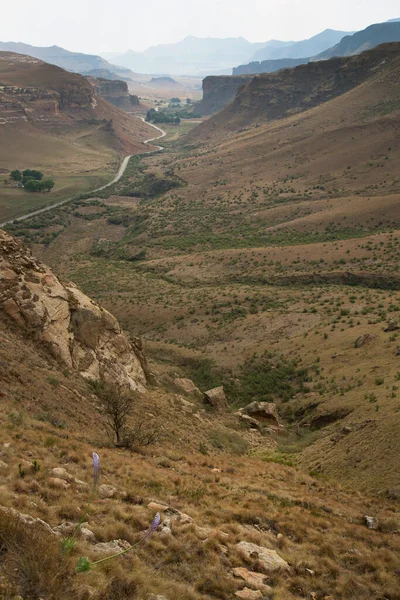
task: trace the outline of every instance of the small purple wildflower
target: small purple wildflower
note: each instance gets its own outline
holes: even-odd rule
[[[150,530],[152,533],[156,531],[156,530],[160,524],[161,520],[160,513],[157,513],[154,519],[151,524],[150,529]]]
[[[100,478],[100,459],[99,455],[95,452],[92,453],[94,472],[94,483],[95,487],[98,483]]]

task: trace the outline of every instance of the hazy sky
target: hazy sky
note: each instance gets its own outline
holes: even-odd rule
[[[400,0],[195,0],[73,0],[64,1],[54,0],[3,0],[0,25],[0,41],[19,41],[39,46],[58,45],[74,51],[93,53],[144,49],[152,45],[179,41],[188,35],[203,37],[233,37],[242,36],[252,41],[266,41],[273,38],[284,40],[295,40],[307,38],[327,28],[346,30],[359,30],[371,24],[400,16]]]

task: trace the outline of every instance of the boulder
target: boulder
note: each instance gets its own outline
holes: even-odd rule
[[[223,386],[222,386],[209,390],[204,393],[204,402],[209,405],[216,409],[221,411],[226,410],[229,408]]]
[[[131,545],[128,541],[124,540],[112,540],[112,541],[98,543],[93,546],[92,551],[97,555],[104,555],[104,556],[116,554],[131,547]]]
[[[355,348],[359,348],[369,344],[372,343],[375,338],[376,337],[370,334],[365,334],[360,336],[359,336],[355,342]]]
[[[383,330],[386,332],[393,332],[399,330],[400,328],[396,320],[390,319],[388,322],[388,326]]]
[[[263,598],[263,594],[258,590],[253,590],[246,587],[242,590],[238,590],[240,591],[235,592],[235,596],[243,600],[256,600],[261,599]]]
[[[39,518],[36,518],[26,514],[20,513],[16,510],[12,508],[1,507],[0,510],[4,512],[9,515],[11,515],[19,519],[22,524],[29,526],[38,526],[48,533],[54,535],[56,534],[52,529],[49,524]]]
[[[252,572],[245,568],[238,567],[233,569],[233,575],[244,580],[253,590],[258,590],[264,594],[269,593],[273,590],[271,587],[266,584],[268,580],[265,574],[254,572]]]
[[[238,411],[242,414],[246,415],[251,418],[262,424],[267,425],[271,427],[280,428],[278,411],[275,403],[261,402],[253,402]]]
[[[58,535],[62,537],[68,537],[74,534],[78,523],[68,522],[64,522],[59,525],[53,528],[53,532]],[[82,539],[90,543],[95,543],[96,539],[94,533],[87,527],[88,523],[82,523],[79,529],[77,536]]]
[[[175,386],[179,389],[180,392],[191,395],[201,397],[201,393],[197,386],[190,379],[182,378],[178,378],[174,379],[174,381]]]
[[[73,284],[63,285],[50,269],[34,258],[29,250],[18,241],[4,231],[0,231],[0,308],[19,326],[29,335],[40,342],[44,342],[53,355],[62,360],[70,369],[74,369],[87,379],[100,380],[133,390],[143,391],[146,383],[145,374],[135,348],[123,333],[116,319],[107,311],[94,302],[84,294]]]
[[[376,517],[366,515],[365,517],[364,515],[364,520],[369,530],[377,530],[379,525],[378,521]]]
[[[253,543],[242,541],[237,544],[236,546],[239,552],[248,560],[256,560],[267,573],[279,570],[287,570],[290,568],[288,563],[279,556],[277,552],[255,544]]]
[[[101,484],[98,489],[98,493],[100,498],[105,499],[111,498],[115,496],[117,492],[117,490],[114,486],[106,484]]]
[[[51,471],[52,476],[59,479],[62,479],[68,482],[72,481],[74,479],[73,476],[68,473],[65,468],[57,467],[58,468],[53,468]]]
[[[48,479],[48,484],[51,488],[56,489],[64,490],[68,488],[70,484],[63,479],[62,479],[54,477]]]
[[[155,502],[150,502],[147,506],[148,509],[158,512],[165,512],[169,507],[170,506],[161,503]]]

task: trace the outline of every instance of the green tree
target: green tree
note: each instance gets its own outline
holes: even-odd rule
[[[34,179],[30,178],[24,181],[23,179],[24,187],[27,191],[33,191],[31,192],[39,191],[40,189],[40,182]]]
[[[22,172],[22,176],[25,177],[29,177],[36,180],[42,180],[43,178],[43,173],[37,170],[33,169],[27,169]]]
[[[47,179],[43,179],[40,183],[41,190],[49,192],[54,187],[55,183],[53,178],[45,178]]]
[[[10,176],[13,180],[17,181],[21,181],[22,177],[21,171],[18,169],[14,169],[16,170],[11,171]]]

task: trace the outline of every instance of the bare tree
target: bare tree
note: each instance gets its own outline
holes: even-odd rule
[[[128,432],[128,422],[129,418],[132,413],[134,404],[134,398],[133,394],[117,386],[105,385],[97,392],[102,406],[102,411],[106,418],[106,428],[112,435],[115,439],[115,446],[123,446]]]

